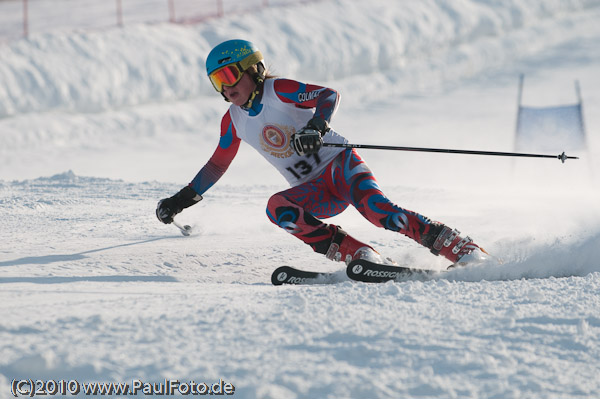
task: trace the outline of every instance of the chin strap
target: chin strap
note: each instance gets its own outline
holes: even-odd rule
[[[248,110],[252,108],[253,102],[257,95],[259,95],[261,91],[261,87],[260,89],[258,85],[257,86],[256,90],[252,92],[248,100],[245,104],[241,106],[243,109]],[[263,85],[259,86],[262,87],[262,86]]]
[[[258,73],[254,77],[254,81],[256,85],[256,89],[251,93],[248,101],[241,107],[247,110],[252,108],[253,102],[257,96],[261,93],[263,85],[265,78],[266,70],[263,63],[261,61],[256,65]]]

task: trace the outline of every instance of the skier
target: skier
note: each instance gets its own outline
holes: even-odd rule
[[[202,200],[202,196],[225,172],[237,153],[241,140],[246,141],[270,162],[290,182],[291,188],[273,195],[268,201],[267,216],[272,222],[332,260],[349,262],[359,258],[379,263],[385,262],[375,249],[351,236],[339,226],[325,223],[322,219],[337,215],[352,204],[371,224],[403,234],[431,250],[432,254],[444,256],[454,265],[480,261],[486,258],[486,253],[467,236],[462,237],[457,230],[395,205],[384,195],[371,171],[355,150],[336,147],[323,147],[322,143],[347,143],[346,139],[329,127],[340,100],[339,93],[333,89],[271,76],[266,69],[262,54],[253,43],[243,40],[230,40],[217,45],[209,54],[206,61],[207,74],[216,91],[231,105],[222,119],[220,140],[215,152],[190,183],[176,194],[157,203],[156,215],[160,221],[167,224],[173,222],[174,215]]]

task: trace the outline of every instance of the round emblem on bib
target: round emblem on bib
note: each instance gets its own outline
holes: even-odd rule
[[[268,152],[271,155],[280,158],[287,158],[293,154],[293,150],[290,145],[291,129],[287,129],[272,125],[268,125],[263,128],[261,139],[261,145],[264,151]]]
[[[270,147],[274,149],[279,149],[283,148],[287,145],[289,141],[288,139],[282,130],[275,126],[269,125],[271,126],[266,126],[263,130],[263,142],[267,144]]]

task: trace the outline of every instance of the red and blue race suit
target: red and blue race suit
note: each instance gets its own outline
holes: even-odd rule
[[[414,212],[406,210],[394,204],[384,195],[367,165],[354,150],[331,147],[324,147],[316,154],[308,156],[298,156],[290,145],[292,134],[302,128],[314,116],[318,116],[329,122],[336,111],[339,101],[339,94],[332,89],[285,79],[267,79],[261,91],[249,109],[232,105],[222,119],[219,145],[210,159],[189,185],[199,194],[203,194],[224,174],[237,153],[241,140],[246,141],[267,159],[288,181],[292,187],[272,196],[268,202],[267,215],[271,221],[311,246],[316,252],[326,253],[338,227],[325,223],[321,220],[338,214],[352,204],[367,220],[377,226],[401,233],[421,243],[432,225],[430,220]],[[323,137],[324,142],[345,143],[345,139],[332,129]]]

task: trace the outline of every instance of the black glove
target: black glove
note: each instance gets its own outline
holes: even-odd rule
[[[329,127],[327,121],[319,117],[314,117],[308,121],[307,125],[292,135],[291,139],[293,148],[297,154],[302,156],[305,155],[316,154],[321,148],[323,143],[322,136],[329,131]]]
[[[171,197],[163,199],[158,202],[156,210],[156,214],[158,219],[165,224],[169,224],[173,222],[173,218],[184,209],[195,204],[204,198],[200,195],[198,195],[191,187],[187,186]]]

